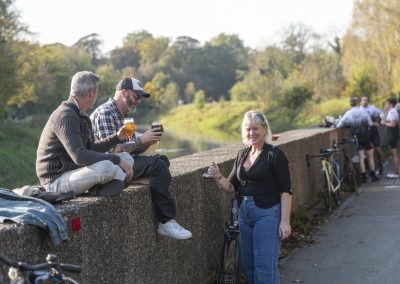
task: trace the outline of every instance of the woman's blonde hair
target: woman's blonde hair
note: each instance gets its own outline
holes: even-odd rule
[[[266,130],[265,142],[271,144],[272,142],[272,133],[270,129],[269,123],[264,114],[260,111],[254,110],[252,110],[245,113],[244,116],[242,123],[242,139],[243,143],[247,146],[249,146],[249,142],[247,136],[246,130],[246,126],[250,124],[257,125],[264,127],[267,131]]]

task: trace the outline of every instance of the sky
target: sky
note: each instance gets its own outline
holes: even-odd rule
[[[20,21],[28,26],[30,31],[35,33],[31,40],[44,44],[59,42],[69,46],[73,44],[81,38],[92,33],[97,33],[103,42],[102,49],[105,52],[122,46],[123,38],[130,33],[145,30],[155,37],[167,37],[173,40],[179,36],[188,36],[198,40],[203,44],[219,34],[238,35],[247,47],[259,49],[276,42],[283,36],[283,31],[291,25],[300,23],[310,28],[321,35],[329,36],[342,35],[351,22],[353,0],[219,0],[117,0],[108,1],[90,0],[15,0],[15,6],[20,15]]]

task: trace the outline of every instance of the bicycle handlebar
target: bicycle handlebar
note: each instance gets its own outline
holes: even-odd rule
[[[316,155],[312,155],[306,154],[306,157],[307,167],[310,167],[310,159],[313,158],[321,158],[321,159],[332,156],[338,152],[340,152],[344,150],[342,149],[333,148],[329,148],[327,149],[321,149],[321,153]]]
[[[8,265],[13,267],[18,268],[24,271],[34,271],[43,270],[51,268],[56,268],[56,269],[60,268],[67,271],[77,273],[81,272],[81,267],[78,265],[68,264],[53,262],[49,262],[32,265],[30,265],[25,262],[23,262],[13,261],[4,257],[4,256],[0,255],[0,260]]]

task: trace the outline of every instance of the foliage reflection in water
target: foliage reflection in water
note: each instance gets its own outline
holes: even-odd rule
[[[167,156],[170,158],[174,158],[192,154],[220,147],[224,145],[232,144],[236,143],[240,143],[240,138],[236,137],[228,137],[227,139],[221,140],[209,139],[199,134],[175,133],[177,132],[171,133],[166,130],[163,135],[160,142],[160,148],[158,148],[157,144],[151,146],[144,154],[150,155],[155,154],[162,154]],[[147,128],[141,127],[140,131],[144,131]]]

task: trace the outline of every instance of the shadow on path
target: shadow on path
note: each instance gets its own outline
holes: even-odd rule
[[[315,243],[296,251],[286,258],[280,269],[281,275],[281,284],[298,283],[328,284],[347,283],[378,284],[385,283],[396,284],[400,283],[400,179],[389,179],[383,176],[380,181],[364,184],[359,190],[359,195],[353,194],[332,214],[329,222],[313,235]],[[387,174],[388,164],[385,168]]]

